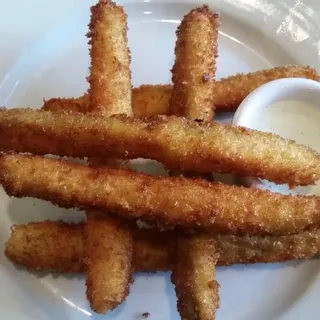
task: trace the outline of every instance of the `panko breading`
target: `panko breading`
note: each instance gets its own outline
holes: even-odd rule
[[[127,45],[127,16],[124,12],[123,7],[117,5],[113,2],[109,0],[100,0],[95,6],[91,7],[91,20],[89,26],[89,31],[87,35],[89,39],[91,62],[90,75],[88,79],[90,84],[89,93],[89,106],[88,111],[102,113],[106,116],[122,113],[130,115],[132,113],[131,104],[131,85],[130,54]]]
[[[191,10],[183,19],[177,30],[177,39],[175,49],[175,62],[172,71],[172,76],[173,88],[170,103],[170,110],[172,115],[179,116],[184,116],[190,120],[209,121],[213,118],[214,112],[213,107],[214,103],[213,94],[213,87],[216,68],[217,45],[219,18],[218,14],[210,10],[208,6],[201,6],[203,7]]]
[[[160,231],[157,229],[143,229],[136,227],[133,232],[134,236],[134,248],[132,265],[134,270],[138,272],[145,272],[166,271],[171,270],[171,259],[170,255],[169,248],[173,241],[176,237],[176,233],[171,231]]]
[[[240,73],[214,82],[213,87],[213,92],[214,107],[216,112],[231,112],[235,111],[243,100],[254,90],[260,86],[270,81],[282,78],[304,78],[319,81],[319,77],[316,70],[308,66],[288,65],[258,71],[246,74]],[[168,115],[170,112],[169,103],[173,86],[169,84],[163,84],[155,85],[145,84],[132,90],[132,107],[134,115],[138,117],[157,115]],[[54,111],[62,109],[83,112],[87,112],[87,106],[88,96],[86,95],[79,98],[54,98],[46,101],[42,109]]]
[[[173,170],[200,172],[229,172],[241,175],[264,178],[279,183],[287,183],[292,186],[313,184],[320,176],[320,155],[310,148],[273,134],[261,132],[240,127],[215,123],[203,124],[177,117],[156,116],[148,118],[132,118],[121,115],[103,119],[97,115],[84,115],[77,113],[56,112],[27,109],[8,109],[2,108],[0,112],[0,151],[29,152],[35,154],[52,154],[64,156],[83,157],[147,158],[158,160]]]
[[[87,221],[84,228],[86,243],[86,250],[87,288],[87,297],[93,311],[103,314],[115,308],[123,302],[129,293],[129,287],[132,277],[133,238],[131,230],[128,225],[117,217],[113,217],[109,214],[98,212],[86,211]],[[107,255],[103,254],[106,252],[110,253]]]
[[[198,236],[180,237],[176,238],[175,245],[171,248],[172,254],[172,274],[171,278],[176,290],[178,311],[182,319],[189,320],[199,319],[204,320],[210,320],[215,319],[215,315],[216,311],[219,306],[219,295],[218,290],[219,286],[215,278],[215,268],[218,258],[217,246],[213,237],[207,234],[197,235]]]
[[[11,234],[6,243],[5,254],[12,262],[25,267],[32,271],[43,271],[65,273],[75,273],[84,272],[86,268],[85,259],[84,223],[74,224],[52,221],[45,221],[13,226]],[[299,234],[280,236],[259,236],[213,235],[219,254],[217,265],[222,266],[237,264],[270,263],[313,258],[320,255],[320,229],[312,231],[306,231]],[[170,258],[169,251],[176,236],[175,231],[165,231],[136,229],[134,233],[133,269],[138,272],[151,272],[172,270],[172,263]],[[107,252],[103,253],[108,256]]]
[[[175,226],[188,227],[217,232],[251,234],[288,234],[319,227],[320,219],[320,198],[316,196],[296,196],[277,194],[253,188],[226,185],[197,179],[188,179],[181,177],[171,177],[151,176],[129,170],[89,167],[56,159],[11,154],[0,156],[0,181],[8,195],[20,197],[33,197],[50,201],[59,206],[68,208],[72,207],[90,210],[98,210],[118,214],[128,219],[141,219],[153,222],[161,226]]]
[[[87,94],[84,94],[83,96],[76,98],[52,98],[48,100],[44,100],[44,103],[42,107],[43,110],[56,111],[61,111],[74,112],[85,113],[89,110],[88,109],[89,98]]]
[[[215,83],[214,90],[214,99],[215,107],[220,111],[235,111],[242,101],[255,89],[264,84],[273,80],[284,78],[304,78],[319,81],[319,77],[315,68],[307,66],[291,65],[281,66],[269,69],[261,70],[246,74],[239,73],[233,76],[221,79]]]
[[[143,85],[132,89],[132,111],[134,116],[139,117],[144,117],[148,116],[169,114],[169,103],[172,87],[171,85]],[[85,94],[78,98],[53,98],[46,101],[42,107],[43,110],[47,110],[56,111],[60,110],[85,113],[88,112],[89,96]]]
[[[89,33],[91,48],[91,59],[89,99],[89,112],[100,113],[103,117],[124,113],[130,116],[132,112],[131,105],[131,81],[130,58],[127,40],[127,17],[122,7],[118,6],[113,2],[108,0],[101,0],[91,8],[91,20],[89,26]],[[92,309],[96,312],[103,314],[115,308],[123,302],[129,293],[129,284],[132,277],[132,269],[131,265],[133,248],[133,237],[130,229],[120,220],[116,217],[112,217],[98,212],[87,212],[87,223],[85,224],[87,256],[87,288],[86,293]],[[124,166],[120,159],[98,159],[89,159],[90,164],[103,162],[103,165]],[[102,255],[105,252],[110,252],[109,256]]]
[[[150,85],[146,84],[132,89],[132,107],[134,116],[139,117],[146,117],[156,115],[164,115],[169,114],[169,103],[171,95],[172,87],[171,85]]]
[[[86,256],[87,282],[87,297],[90,303],[91,308],[96,312],[105,313],[115,308],[122,303],[129,293],[129,285],[132,275],[132,269],[131,264],[133,252],[133,238],[130,228],[122,221],[106,215],[101,217],[99,212],[95,217],[95,212],[87,212],[87,221],[85,225]]]
[[[11,229],[11,234],[6,244],[5,255],[17,264],[22,265],[32,271],[43,271],[45,270],[63,273],[77,273],[85,271],[85,248],[84,250],[85,241],[84,226],[82,222],[78,224],[53,221],[42,221],[44,222],[29,223],[25,225],[14,225]]]
[[[216,69],[216,58],[218,50],[218,14],[213,12],[206,6],[201,7],[190,11],[183,19],[177,31],[177,39],[175,49],[175,61],[172,71],[173,90],[170,102],[171,114],[178,116],[182,116],[190,120],[209,122],[213,119],[213,86]],[[213,238],[206,235],[194,235],[190,237],[177,237],[173,255],[172,281],[175,285],[178,311],[182,319],[189,320],[211,320],[215,318],[215,312],[219,305],[218,285],[215,280],[215,267],[217,260],[217,255]]]

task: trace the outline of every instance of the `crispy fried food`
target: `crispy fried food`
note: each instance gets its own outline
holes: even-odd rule
[[[215,59],[218,51],[218,14],[213,12],[206,5],[189,12],[183,19],[177,31],[177,38],[175,52],[176,57],[172,72],[173,89],[170,104],[171,114],[178,116],[182,116],[190,120],[209,122],[213,119],[213,87],[216,69]],[[215,280],[215,267],[217,260],[216,246],[213,238],[207,235],[195,235],[187,237],[177,237],[173,253],[173,270],[171,278],[176,290],[178,311],[182,319],[188,320],[214,320],[216,310],[219,306],[218,284]]]
[[[24,266],[33,271],[47,271],[63,273],[77,273],[86,271],[85,252],[85,238],[84,223],[77,224],[53,221],[40,222],[17,225],[13,226],[11,234],[6,244],[5,255],[16,264]],[[133,234],[135,239],[134,244],[133,266],[135,271],[143,271],[148,272],[169,270],[169,256],[167,248],[170,240],[173,234],[163,233],[137,229]],[[103,259],[110,256],[109,251],[105,251],[101,257]],[[164,236],[168,234],[168,238]]]
[[[139,118],[131,118],[121,115],[103,119],[97,115],[87,115],[26,109],[14,109],[8,110],[3,107],[0,111],[0,151],[30,152],[36,154],[52,154],[66,156],[82,157],[87,156],[94,157],[139,158],[151,158],[161,162],[171,169],[176,170],[200,172],[231,172],[242,175],[259,177],[280,183],[288,183],[292,186],[299,185],[305,185],[313,183],[320,178],[320,155],[309,148],[270,133],[265,133],[236,126],[217,124],[219,123],[202,124],[182,118],[158,116],[143,119]]]
[[[304,230],[318,227],[320,222],[320,198],[315,196],[294,196],[277,194],[257,189],[226,185],[218,183],[180,177],[171,177],[151,176],[127,170],[89,167],[56,159],[11,154],[0,156],[0,181],[7,193],[12,196],[23,197],[33,197],[49,201],[62,207],[74,207],[82,209],[97,210],[118,214],[128,219],[140,218],[144,220],[154,222],[161,226],[176,226],[197,228],[203,230],[226,233],[273,234],[281,234],[296,233]]]
[[[246,74],[240,73],[230,77],[224,78],[215,82],[213,92],[214,106],[216,112],[230,112],[235,111],[242,101],[254,90],[258,87],[270,81],[282,78],[295,78],[299,77],[319,81],[319,77],[316,70],[308,66],[288,65],[258,71]],[[169,104],[172,89],[172,85],[152,85],[146,84],[132,89],[132,107],[134,115],[139,117],[157,115],[167,115],[170,113]],[[64,99],[55,98],[45,101],[43,109],[52,111],[59,110],[68,110],[81,112],[85,112],[87,108],[88,95],[77,98],[62,98]]]
[[[87,278],[87,297],[90,302],[90,306],[95,312],[104,313],[115,308],[122,303],[129,293],[129,285],[132,274],[131,264],[133,251],[133,238],[130,228],[119,219],[113,218],[107,215],[103,216],[99,213],[87,212],[87,223],[85,224],[86,236],[86,259],[88,277]]]
[[[213,97],[213,87],[216,68],[215,59],[217,55],[217,45],[219,18],[218,14],[211,11],[208,6],[203,6],[199,8],[191,10],[183,19],[177,30],[177,39],[175,49],[175,62],[172,71],[172,75],[173,89],[170,101],[170,108],[171,114],[178,116],[184,116],[190,120],[210,121],[213,117],[214,113],[213,106],[214,102]]]
[[[217,246],[213,237],[206,234],[194,236],[178,237],[172,249],[172,274],[171,278],[176,290],[178,311],[182,319],[191,320],[197,319],[208,320],[215,319],[215,313],[219,305],[219,297],[218,290],[219,286],[215,278],[215,267],[218,260]]]
[[[220,111],[234,111],[247,96],[254,90],[260,86],[270,81],[282,78],[304,78],[319,81],[319,77],[316,70],[313,68],[308,66],[289,65],[285,66],[281,66],[273,68],[245,74],[240,73],[233,76],[221,79],[215,83],[214,90],[214,99],[215,107]]]
[[[65,273],[76,273],[85,271],[85,255],[84,244],[85,240],[84,227],[83,223],[78,224],[50,221],[42,221],[44,222],[29,223],[25,225],[13,225],[10,237],[6,244],[5,255],[17,264],[22,265],[33,271],[51,271]]]
[[[84,95],[77,98],[52,98],[48,100],[44,100],[44,103],[42,107],[43,110],[58,111],[76,112],[81,113],[86,113],[88,110],[88,103],[89,103],[87,94]]]
[[[32,271],[46,271],[64,273],[73,273],[84,272],[86,267],[85,260],[85,251],[84,224],[71,224],[53,221],[45,221],[43,222],[29,223],[25,225],[16,225],[12,228],[12,232],[6,244],[5,254],[12,262],[25,267]],[[219,255],[217,264],[221,266],[237,264],[269,263],[312,258],[320,254],[320,229],[312,231],[306,231],[298,234],[283,236],[256,236],[214,235]],[[176,232],[152,230],[135,229],[134,237],[133,267],[135,271],[151,272],[172,270],[172,263],[170,259],[169,250],[176,236]]]
[[[129,286],[132,276],[133,236],[129,226],[117,217],[113,217],[109,214],[90,211],[86,212],[87,222],[85,225],[86,245],[87,283],[86,281],[87,289],[86,294],[91,307],[95,312],[103,314],[115,308],[123,302],[129,293]],[[106,159],[117,165],[116,159]],[[107,255],[103,254],[106,252],[110,253]],[[97,162],[98,158],[93,161]]]
[[[169,103],[172,87],[171,85],[143,85],[132,89],[132,111],[134,116],[139,117],[167,114],[169,113]],[[89,108],[88,109],[89,98],[88,94],[85,94],[78,98],[53,98],[46,101],[42,107],[43,110],[47,110],[56,111],[60,110],[87,113]]]
[[[157,85],[150,85],[146,84],[132,89],[132,107],[134,116],[139,117],[146,117],[156,115],[164,115],[169,113],[169,103],[171,95],[172,87],[171,85],[165,85],[161,84]]]
[[[107,117],[115,114],[124,113],[130,116],[132,112],[131,105],[131,82],[130,59],[127,41],[127,18],[123,8],[108,0],[101,0],[91,8],[91,21],[89,25],[89,33],[91,48],[91,73],[89,79],[90,84],[89,95],[89,111],[99,113]],[[133,248],[133,237],[130,228],[116,217],[111,217],[98,212],[87,212],[87,222],[85,226],[87,245],[87,297],[93,310],[103,314],[115,308],[123,302],[129,293],[129,285],[132,275],[132,269],[131,265]],[[104,165],[123,166],[120,159],[100,159],[95,158],[91,163],[95,163],[103,161]],[[103,255],[104,252],[110,252],[108,256]]]
[[[87,111],[102,113],[108,116],[121,113],[127,114],[131,114],[131,85],[130,54],[127,45],[127,17],[122,7],[109,0],[100,0],[95,6],[91,7],[91,20],[89,26],[89,31],[87,35],[89,39],[91,61],[90,75],[88,79],[90,84],[89,93],[89,110]]]
[[[140,272],[144,272],[167,271],[171,269],[171,260],[170,253],[168,249],[172,243],[176,236],[176,232],[168,231],[160,231],[157,229],[141,229],[136,227],[133,228],[134,242],[134,249],[132,265],[134,270]]]

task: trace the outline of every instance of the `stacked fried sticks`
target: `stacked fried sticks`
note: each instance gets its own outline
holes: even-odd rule
[[[317,71],[308,67],[290,66],[230,77],[219,81],[214,81],[217,46],[218,15],[205,6],[193,10],[185,16],[177,32],[176,59],[173,69],[173,85],[144,85],[131,91],[130,58],[127,43],[127,18],[122,8],[108,0],[102,0],[91,9],[92,14],[89,30],[91,53],[90,90],[83,97],[70,99],[51,99],[38,111],[27,109],[0,110],[0,151],[8,153],[0,156],[0,182],[9,195],[20,197],[30,196],[50,201],[62,207],[74,207],[87,210],[87,221],[78,225],[47,221],[15,226],[7,243],[5,253],[9,259],[32,270],[43,270],[57,272],[87,272],[87,296],[93,311],[104,313],[118,306],[127,297],[132,271],[172,270],[172,280],[176,287],[180,315],[184,319],[213,319],[219,299],[214,273],[215,265],[228,265],[238,263],[271,262],[310,258],[318,254],[320,249],[319,225],[320,221],[320,199],[315,196],[287,196],[259,190],[210,182],[200,178],[211,172],[227,172],[264,178],[292,186],[313,184],[320,176],[320,157],[316,152],[307,147],[271,134],[210,122],[216,111],[234,111],[241,101],[258,86],[271,80],[284,77],[302,77],[318,80]],[[127,160],[138,157],[151,158],[163,163],[170,169],[200,177],[193,179],[182,177],[153,177],[124,169]],[[90,158],[87,166],[41,157],[47,154]],[[136,227],[134,221],[139,218],[162,230],[170,227],[174,231],[143,230]],[[19,155],[20,152],[34,155]]]
[[[184,117],[190,120],[205,123],[211,122],[214,114],[214,99],[212,94],[216,68],[216,59],[218,52],[218,32],[219,18],[218,13],[214,13],[206,6],[193,10],[185,16],[177,30],[177,39],[175,49],[175,61],[172,72],[173,89],[169,105],[171,114]],[[218,258],[218,254],[215,241],[211,236],[203,233],[199,233],[189,236],[177,236],[172,247],[172,282],[175,286],[178,310],[182,319],[214,319],[216,310],[219,305],[218,283],[215,279],[215,268]]]
[[[90,85],[88,94],[89,100],[87,111],[91,113],[99,114],[103,117],[109,117],[115,114],[121,114],[132,115],[131,100],[131,84],[130,55],[127,43],[127,17],[122,8],[111,2],[101,1],[91,8],[91,19],[87,36],[89,38],[91,62],[90,75],[88,79]],[[95,312],[104,313],[115,308],[124,301],[129,293],[129,286],[132,276],[132,270],[133,238],[130,226],[119,218],[96,211],[87,211],[87,221],[85,225],[86,245],[87,297],[91,307]],[[125,163],[121,160],[112,158],[89,158],[89,164],[102,166],[123,167]],[[106,251],[110,255],[104,255]]]

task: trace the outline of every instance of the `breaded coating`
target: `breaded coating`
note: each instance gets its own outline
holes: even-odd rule
[[[117,6],[113,1],[101,0],[91,8],[91,20],[89,26],[89,33],[91,48],[91,73],[89,79],[90,84],[89,95],[89,112],[99,113],[106,117],[116,114],[126,113],[129,117],[132,113],[131,102],[131,83],[130,56],[127,41],[127,17],[122,7]],[[131,265],[133,248],[133,237],[129,228],[120,220],[116,217],[111,217],[98,212],[87,212],[87,222],[85,226],[87,245],[87,297],[93,310],[103,314],[115,308],[123,302],[129,293],[129,284],[132,277],[132,269]],[[90,163],[101,163],[118,167],[123,166],[121,160],[109,158],[105,159],[89,159]],[[103,255],[105,251],[110,252],[109,256]]]
[[[44,100],[44,103],[42,107],[43,110],[56,111],[63,111],[72,112],[85,113],[89,110],[88,109],[89,98],[87,94],[84,94],[83,96],[76,98],[52,98],[48,100]]]
[[[315,69],[307,66],[289,65],[285,66],[262,70],[246,74],[240,73],[214,82],[213,96],[214,102],[214,107],[216,112],[231,112],[235,111],[243,100],[254,90],[258,87],[270,81],[282,78],[295,78],[299,77],[319,81],[319,77]],[[172,89],[172,85],[155,85],[145,84],[132,90],[132,107],[134,115],[139,117],[155,115],[168,115],[170,112],[169,103]],[[42,109],[55,111],[58,110],[69,110],[81,112],[86,112],[87,108],[86,102],[89,96],[85,95],[79,98],[68,98],[58,99],[54,98],[46,101]]]
[[[215,313],[219,305],[219,295],[218,290],[219,286],[215,278],[215,267],[218,260],[217,245],[211,235],[204,235],[178,237],[171,251],[172,259],[172,274],[171,279],[175,287],[177,298],[177,306],[181,319],[190,320],[210,320],[215,319]]]
[[[242,101],[255,89],[264,84],[273,80],[284,78],[304,78],[319,81],[319,77],[316,70],[313,68],[308,66],[288,65],[262,70],[246,74],[240,73],[233,76],[221,79],[215,83],[213,91],[214,93],[214,101],[216,109],[220,111],[235,111]]]
[[[132,89],[132,111],[134,116],[139,117],[144,117],[148,116],[169,114],[169,102],[172,89],[172,85],[143,85]],[[89,98],[88,94],[85,94],[78,98],[53,98],[46,101],[42,107],[43,110],[47,110],[56,111],[60,110],[87,113],[88,109]]]
[[[76,273],[85,271],[84,261],[85,259],[84,240],[84,226],[82,222],[78,224],[53,221],[45,221],[33,223],[15,225],[12,227],[10,237],[6,244],[5,255],[16,264],[25,266],[32,271],[49,271],[65,273]]]
[[[315,68],[308,66],[292,65],[288,65],[258,71],[249,73],[239,73],[235,75],[218,80],[213,83],[213,96],[210,100],[214,101],[214,108],[216,112],[231,112],[235,111],[244,99],[255,89],[264,84],[273,80],[284,78],[301,78],[310,79],[315,81],[319,81],[319,77]],[[169,103],[172,90],[172,85],[155,85],[145,84],[133,89],[132,94],[132,107],[135,116],[167,115],[170,114],[170,107]]]
[[[214,237],[218,245],[218,249],[220,254],[218,264],[224,266],[236,264],[270,263],[275,263],[284,262],[292,260],[304,260],[319,256],[320,254],[320,230],[318,229],[311,231],[305,231],[297,234],[278,236],[252,236],[246,235],[242,236],[238,236],[230,234],[227,235],[215,234]]]
[[[213,97],[213,86],[216,69],[215,59],[217,55],[217,45],[219,18],[218,14],[211,11],[207,5],[191,10],[183,19],[176,32],[177,38],[175,49],[175,62],[172,71],[172,75],[173,89],[170,101],[170,113],[177,116],[184,116],[190,120],[209,121],[213,118],[214,113],[213,106],[214,102]]]
[[[117,217],[113,217],[106,213],[88,211],[90,212],[86,212],[87,220],[85,226],[87,277],[87,287],[86,294],[92,310],[98,313],[104,314],[120,305],[129,294],[129,287],[132,277],[133,236],[131,230],[128,225]],[[95,158],[89,160],[91,166],[93,162],[100,165],[116,167],[125,165],[121,160],[115,159],[107,159]],[[109,253],[107,256],[105,252]]]
[[[176,237],[175,232],[169,231],[161,231],[161,232],[157,229],[146,229],[134,228],[134,248],[133,259],[132,264],[135,271],[144,272],[166,271],[171,270],[171,259],[169,249],[173,241]]]
[[[316,196],[297,196],[277,194],[253,188],[248,188],[201,180],[177,177],[152,176],[127,170],[91,167],[56,159],[13,154],[0,156],[0,182],[9,196],[24,197],[33,197],[50,201],[54,204],[67,208],[73,207],[82,209],[102,211],[120,215],[128,219],[140,219],[157,223],[160,227],[173,226],[188,227],[217,232],[247,234],[282,234],[295,233],[308,229],[319,227],[320,219],[320,198]]]
[[[170,102],[171,114],[178,116],[182,116],[190,120],[209,122],[213,119],[213,94],[212,90],[216,71],[216,58],[218,50],[218,14],[213,12],[206,6],[193,10],[184,17],[177,31],[177,38],[175,50],[176,59],[172,71],[173,90]],[[173,253],[174,259],[172,278],[176,290],[178,311],[182,319],[188,320],[211,320],[215,318],[215,313],[219,303],[218,286],[214,278],[214,272],[217,259],[214,240],[206,235],[193,235],[195,236],[177,238]]]
[[[29,152],[35,154],[51,154],[75,157],[111,157],[132,159],[141,157],[153,159],[163,163],[170,169],[203,173],[208,172],[229,172],[245,176],[252,176],[270,180],[279,183],[287,183],[292,186],[312,184],[320,178],[320,155],[306,146],[300,145],[292,141],[271,133],[266,133],[237,126],[214,123],[203,124],[177,117],[156,116],[148,118],[132,118],[122,115],[118,115],[103,119],[97,115],[47,111],[27,109],[10,109],[0,108],[0,151]]]
[[[84,272],[86,268],[85,259],[85,253],[84,224],[71,224],[53,221],[45,221],[13,226],[11,234],[6,243],[5,254],[12,262],[25,267],[32,271],[43,271],[65,273],[73,273]],[[237,264],[270,263],[307,259],[320,255],[320,229],[312,231],[306,231],[299,234],[280,236],[258,236],[214,235],[219,255],[217,265],[222,266]],[[172,270],[172,264],[169,253],[176,236],[176,232],[136,229],[134,235],[133,267],[135,271],[151,272]],[[108,252],[103,253],[108,257]]]
[[[132,275],[131,263],[133,252],[133,239],[131,231],[129,227],[119,219],[113,218],[107,215],[101,217],[100,213],[89,212],[87,215],[88,219],[85,225],[86,243],[86,249],[87,253],[86,257],[87,271],[88,275],[86,284],[87,286],[87,297],[90,302],[90,306],[94,311],[102,314],[115,308],[122,303],[129,293],[129,285]]]
[[[95,6],[91,7],[91,20],[89,26],[89,31],[87,35],[89,39],[91,62],[90,75],[88,79],[90,84],[89,93],[89,111],[102,113],[106,116],[122,113],[127,114],[131,114],[131,84],[130,55],[127,43],[127,16],[122,7],[109,0],[100,0]]]
[[[8,258],[15,263],[26,267],[32,271],[48,271],[60,273],[77,273],[86,271],[85,234],[84,227],[84,223],[77,224],[54,221],[46,221],[42,222],[33,222],[23,225],[14,225],[10,236],[6,244],[5,254]],[[168,232],[159,233],[159,231],[134,229],[133,269],[140,272],[166,271],[170,269],[168,246],[173,234]],[[113,251],[104,251],[100,259],[111,258],[110,253]]]
[[[150,85],[146,84],[132,89],[132,107],[134,116],[139,117],[146,117],[156,115],[164,115],[169,114],[169,103],[171,95],[172,87],[170,84],[165,85],[161,84],[157,85]]]

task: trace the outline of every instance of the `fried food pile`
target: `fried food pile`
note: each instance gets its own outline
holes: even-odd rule
[[[91,60],[88,92],[77,98],[55,98],[45,101],[41,110],[0,108],[0,183],[9,196],[39,198],[65,208],[78,208],[86,211],[86,220],[78,224],[70,224],[59,221],[46,221],[13,226],[11,234],[6,244],[5,255],[14,263],[33,271],[46,271],[64,273],[86,272],[87,278],[87,297],[93,312],[106,313],[118,307],[128,296],[134,272],[172,271],[172,280],[176,290],[178,311],[183,320],[213,320],[219,304],[219,286],[215,278],[216,266],[240,264],[280,262],[297,259],[308,259],[320,254],[320,198],[316,196],[299,196],[285,195],[234,185],[228,185],[207,179],[212,172],[229,173],[266,179],[292,187],[313,184],[320,178],[320,155],[308,147],[272,134],[231,125],[223,125],[213,121],[216,112],[234,111],[247,95],[261,85],[271,80],[288,77],[302,77],[318,81],[317,71],[310,67],[289,65],[247,74],[239,74],[220,80],[215,79],[218,42],[219,15],[206,6],[191,10],[182,20],[176,34],[175,61],[172,70],[172,84],[144,85],[132,89],[127,30],[127,16],[122,7],[109,0],[101,0],[92,7],[88,34]],[[153,159],[161,162],[170,170],[169,176],[153,176],[129,170],[129,160],[137,158]],[[88,158],[87,164],[78,164],[47,155]],[[148,222],[151,229],[138,228],[137,220]]]

